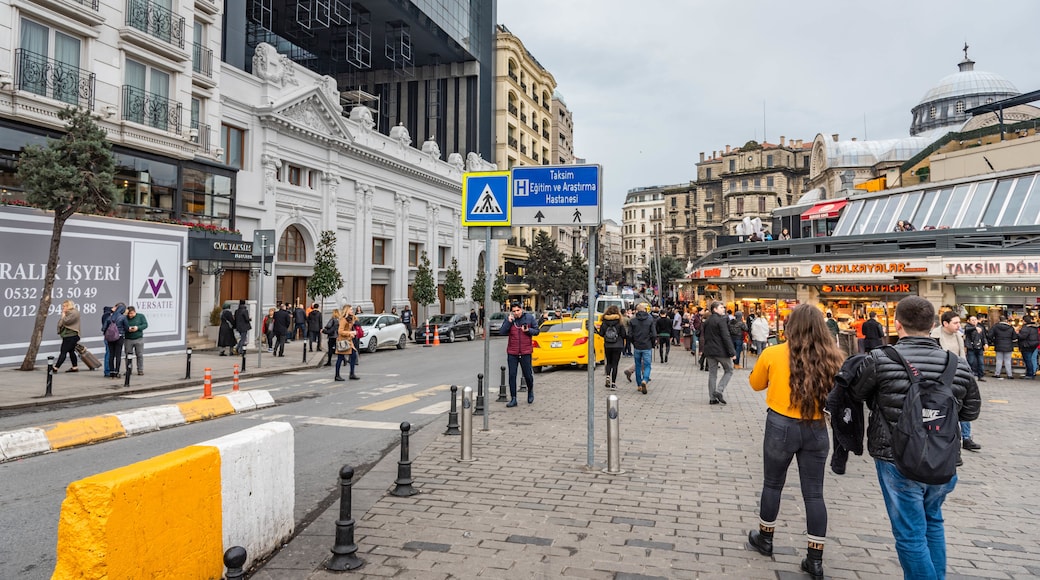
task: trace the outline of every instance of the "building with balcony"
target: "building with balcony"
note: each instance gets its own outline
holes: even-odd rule
[[[614,284],[623,284],[623,243],[622,226],[612,219],[607,218],[603,220],[602,224],[599,230],[599,244],[597,250],[597,261],[599,269],[599,278],[605,285]]]
[[[462,171],[494,168],[480,156],[482,138],[490,154],[491,125],[480,128],[481,111],[490,111],[493,2],[407,3],[337,3],[331,12],[306,13],[315,4],[197,0],[173,5],[136,0],[107,3],[74,0],[0,1],[0,77],[0,187],[6,202],[24,199],[14,170],[22,148],[62,134],[58,111],[70,105],[92,109],[111,140],[117,161],[115,217],[140,220],[128,227],[146,233],[149,221],[189,223],[185,291],[172,299],[185,301],[189,337],[204,333],[211,309],[228,300],[256,300],[257,316],[278,301],[312,302],[305,288],[322,230],[337,232],[337,256],[346,287],[326,300],[326,308],[349,301],[370,312],[413,304],[411,286],[421,253],[426,251],[439,284],[455,259],[468,285],[485,255],[483,243],[463,240],[460,213]],[[253,233],[264,231],[275,252],[261,274],[259,258],[253,256]],[[446,301],[442,296],[429,311],[450,311],[467,303]],[[128,300],[122,295],[103,297],[105,304]],[[418,142],[411,141],[410,125],[421,131]],[[313,72],[328,64],[330,75]]]
[[[663,250],[662,241],[665,213],[664,191],[681,185],[650,186],[628,190],[622,209],[622,276],[624,284],[636,287],[651,286],[656,283],[643,278],[643,273],[659,250]]]
[[[551,108],[553,120],[550,145],[551,155],[550,164],[569,164],[575,162],[573,140],[574,130],[572,114],[558,90],[553,92]]]

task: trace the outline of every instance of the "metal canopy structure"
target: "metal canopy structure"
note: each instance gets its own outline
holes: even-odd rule
[[[1040,89],[1005,99],[982,105],[968,109],[966,113],[973,116],[994,112],[997,113],[1000,129],[1001,140],[1004,140],[1004,110],[1016,106],[1031,103],[1040,100]]]

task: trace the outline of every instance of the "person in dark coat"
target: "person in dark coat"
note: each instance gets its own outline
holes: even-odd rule
[[[243,353],[247,345],[251,329],[251,318],[248,307],[245,300],[240,300],[238,308],[235,313],[234,317],[235,329],[239,336],[237,347],[238,353]]]
[[[867,430],[869,454],[874,458],[879,481],[895,539],[895,547],[906,578],[942,578],[946,568],[946,551],[942,504],[957,482],[956,474],[949,482],[941,484],[927,484],[905,477],[896,467],[891,433],[895,431],[911,381],[903,362],[891,358],[884,348],[869,352],[851,389],[854,401],[869,402],[871,409]],[[900,339],[893,348],[926,379],[938,380],[947,365],[948,355],[929,334],[934,323],[935,311],[931,303],[917,295],[901,299],[895,311],[895,327]],[[966,360],[957,358],[957,367],[952,386],[953,395],[960,403],[958,414],[959,421],[972,421],[978,418],[981,406],[980,393],[974,376]]]
[[[289,312],[287,304],[283,304],[282,308],[274,313],[274,330],[276,337],[274,356],[284,357],[284,349],[291,328],[293,323],[293,315]]]
[[[308,341],[309,349],[312,353],[315,349],[315,343],[317,343],[317,351],[321,352],[321,341],[320,337],[323,325],[322,315],[318,303],[313,303],[310,311],[307,315]]]
[[[606,381],[606,387],[611,390],[616,390],[616,381],[619,363],[627,335],[625,326],[622,321],[620,310],[617,305],[610,305],[604,314],[597,333],[604,338],[604,346]],[[610,336],[617,336],[615,341],[607,341],[607,330],[613,328]]]
[[[708,388],[710,404],[726,404],[723,393],[731,378],[734,370],[733,359],[736,355],[733,343],[729,331],[729,321],[724,303],[715,300],[710,307],[711,314],[702,324],[700,348],[704,355],[709,374]],[[724,372],[721,380],[717,380],[717,369],[721,365]]]
[[[235,335],[235,317],[230,308],[230,304],[225,304],[220,315],[220,322],[217,345],[220,349],[220,356],[227,356],[226,349],[231,348],[231,354],[235,354],[235,349],[237,342]]]
[[[867,354],[856,354],[846,359],[834,380],[834,386],[827,399],[826,409],[830,416],[833,446],[830,464],[831,470],[837,475],[845,474],[849,452],[859,455],[863,454],[863,439],[865,432],[864,404],[853,400],[849,388],[857,379],[862,363],[867,359]]]
[[[302,303],[297,303],[292,314],[294,325],[290,341],[298,338],[301,339],[306,340],[308,335],[307,314]]]
[[[885,345],[886,339],[884,328],[877,320],[877,316],[876,312],[869,312],[869,318],[862,326],[862,330],[864,337],[864,347],[866,352]]]
[[[647,311],[648,303],[643,302],[637,305],[635,317],[629,321],[628,336],[632,346],[635,365],[635,372],[637,388],[642,394],[647,394],[647,386],[651,379],[652,360],[653,350],[657,341],[656,328],[654,320]]]
[[[964,336],[965,346],[967,353],[967,359],[976,377],[979,381],[984,382],[983,374],[984,376],[983,354],[986,343],[986,329],[981,325],[976,316],[972,316],[968,318],[968,323],[964,328]]]
[[[662,310],[654,313],[656,315],[655,322],[655,329],[657,336],[659,355],[659,362],[663,363],[667,363],[670,352],[672,332],[672,321],[665,311]]]
[[[1040,331],[1033,317],[1028,314],[1022,317],[1024,323],[1018,334],[1018,347],[1025,366],[1025,378],[1029,379],[1033,379],[1037,372],[1037,348],[1040,347]]]
[[[532,404],[534,400],[533,388],[534,384],[531,362],[533,347],[532,337],[538,335],[540,330],[533,316],[523,310],[522,304],[518,302],[513,302],[510,309],[510,314],[500,327],[499,334],[508,337],[506,348],[507,354],[510,400],[505,407],[513,407],[517,406],[516,393],[516,374],[519,366],[528,387],[528,404]]]
[[[994,373],[994,378],[999,378],[1001,369],[1005,367],[1008,379],[1013,379],[1012,364],[1012,355],[1017,339],[1017,333],[1014,328],[1007,322],[1007,316],[1001,315],[998,323],[993,326],[989,331],[987,336],[988,342],[994,346],[996,358],[996,365]]]
[[[105,328],[106,331],[109,325],[114,324],[118,334],[116,340],[108,340],[107,333],[105,339],[107,344],[109,376],[111,378],[118,378],[120,374],[122,353],[125,337],[129,327],[125,314],[126,306],[123,302],[116,304],[111,313]]]

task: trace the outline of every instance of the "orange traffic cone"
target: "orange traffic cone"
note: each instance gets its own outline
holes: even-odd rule
[[[435,346],[440,345],[439,335],[438,331],[438,327],[436,324],[434,327],[434,334],[433,345]]]

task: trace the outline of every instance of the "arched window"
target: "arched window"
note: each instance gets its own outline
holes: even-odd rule
[[[304,263],[307,261],[306,254],[306,248],[303,236],[295,226],[289,225],[281,236],[278,246],[278,254],[277,259],[281,262],[291,262]]]
[[[936,118],[937,110],[935,106],[934,105],[929,108],[929,119],[934,119]]]
[[[965,109],[965,105],[964,101],[959,100],[958,102],[957,100],[955,107],[956,113],[961,114],[959,113],[964,113]]]

